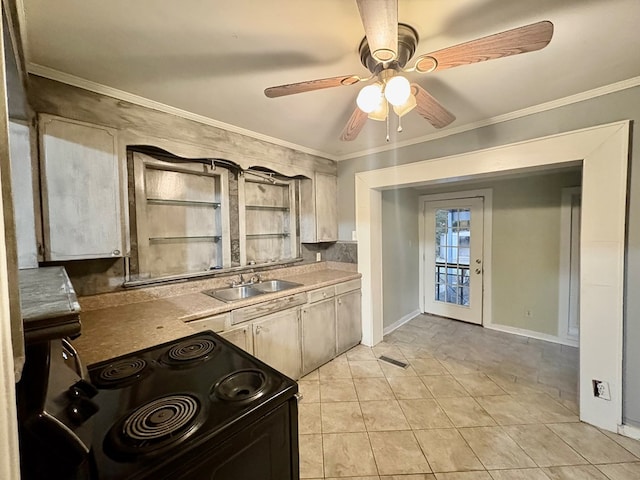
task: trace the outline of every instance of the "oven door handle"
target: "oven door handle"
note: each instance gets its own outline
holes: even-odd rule
[[[77,351],[73,346],[68,340],[63,338],[62,343],[63,348],[69,356],[73,357],[75,368],[76,373],[79,375],[81,379],[86,380],[86,376],[84,372],[84,369]]]

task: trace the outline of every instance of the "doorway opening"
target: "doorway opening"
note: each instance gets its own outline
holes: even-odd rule
[[[555,165],[583,165],[583,183],[580,278],[580,420],[615,432],[622,423],[622,340],[627,178],[630,130],[630,121],[619,122],[454,156],[428,160],[371,171],[357,173],[355,181],[356,216],[356,233],[358,240],[359,271],[362,275],[363,344],[374,345],[381,341],[383,332],[382,253],[381,190],[401,186],[411,186],[428,182],[439,183],[519,172],[535,171]],[[591,379],[609,382],[612,400],[607,402],[594,396]]]

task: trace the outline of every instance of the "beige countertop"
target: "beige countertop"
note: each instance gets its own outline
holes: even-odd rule
[[[277,278],[302,284],[302,286],[275,293],[266,294],[231,303],[225,303],[200,292],[212,287],[202,283],[195,283],[191,291],[183,291],[176,295],[125,304],[111,305],[112,301],[104,297],[105,308],[95,308],[96,301],[92,300],[94,308],[81,312],[82,334],[72,342],[87,365],[180,338],[196,332],[185,322],[224,313],[246,306],[359,278],[360,274],[354,271],[331,268],[324,268],[310,271],[303,269],[290,269],[290,275],[285,274],[285,270],[280,271]]]

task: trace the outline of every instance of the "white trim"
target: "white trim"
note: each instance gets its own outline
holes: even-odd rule
[[[438,139],[476,129],[508,121],[554,109],[634,87],[640,86],[640,76],[632,78],[565,97],[486,119],[435,132],[427,135],[370,149],[334,157],[333,160],[341,161],[401,148]]]
[[[640,428],[629,425],[619,425],[617,431],[618,434],[637,440],[640,440]]]
[[[507,333],[554,343],[574,347],[579,347],[578,341],[569,339],[564,339],[559,336],[552,335],[543,333],[521,328],[497,324],[488,324],[484,327],[493,330]]]
[[[578,338],[569,336],[568,332],[569,326],[569,318],[571,267],[572,239],[571,240],[572,217],[572,199],[574,195],[581,193],[581,187],[564,187],[561,192],[560,219],[560,247],[559,270],[558,311],[558,337],[570,341],[577,343]]]
[[[151,100],[144,97],[95,82],[34,63],[29,62],[27,66],[28,73],[43,77],[100,94],[180,117],[263,141],[312,155],[334,160],[336,159],[325,152],[312,149],[230,124]]]
[[[407,314],[402,317],[392,324],[384,327],[383,334],[386,335],[394,331],[418,316],[422,313],[418,310]]]
[[[482,300],[483,304],[482,319],[482,324],[491,324],[492,316],[492,235],[493,191],[491,188],[483,189],[467,190],[448,193],[421,195],[419,199],[420,204],[419,223],[419,304],[421,312],[425,312],[425,308],[424,293],[425,289],[424,268],[424,208],[425,202],[463,198],[478,197],[484,197],[483,216],[483,294]]]
[[[101,94],[188,119],[260,140],[313,155],[336,161],[346,160],[405,147],[492,125],[565,106],[634,87],[640,86],[640,76],[634,77],[558,99],[482,120],[435,132],[430,134],[400,142],[396,142],[379,147],[341,155],[336,155],[310,148],[219,121],[208,117],[190,112],[142,97],[137,95],[35,63],[27,62],[27,69],[29,73]],[[25,56],[27,59],[27,45],[24,41]],[[24,24],[26,32],[26,19]]]
[[[468,153],[357,173],[355,177],[356,227],[359,249],[358,269],[362,276],[362,298],[363,344],[374,345],[381,341],[383,330],[382,251],[381,190],[396,186],[407,186],[510,173],[539,171],[551,167],[574,165],[578,160],[583,162],[580,298],[581,333],[580,340],[580,419],[610,431],[617,431],[617,426],[622,423],[622,353],[627,176],[630,130],[630,121],[613,123]],[[593,397],[591,379],[609,381],[613,401],[604,401]]]

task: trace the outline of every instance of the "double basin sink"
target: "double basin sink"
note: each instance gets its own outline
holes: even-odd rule
[[[229,303],[269,293],[278,292],[302,286],[302,284],[281,280],[268,280],[254,283],[203,291],[205,294],[222,301]]]

